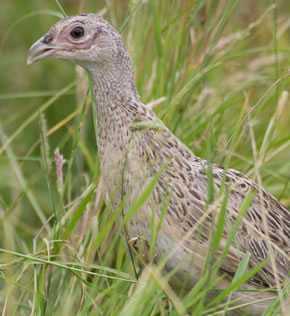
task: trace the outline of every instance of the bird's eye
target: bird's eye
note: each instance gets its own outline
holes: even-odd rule
[[[70,33],[70,34],[74,39],[78,39],[82,37],[83,37],[84,33],[84,31],[83,27],[79,26],[75,27]]]

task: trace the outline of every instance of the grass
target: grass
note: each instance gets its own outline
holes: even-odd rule
[[[25,62],[29,46],[49,29],[63,13],[55,1],[49,1],[45,7],[36,0],[1,2],[0,37],[0,248],[0,309],[3,315],[174,315],[190,312],[194,315],[221,315],[231,308],[231,294],[259,268],[247,270],[248,254],[242,259],[232,284],[209,303],[204,300],[209,290],[214,289],[218,280],[216,273],[221,261],[212,264],[209,253],[207,266],[198,283],[185,297],[177,295],[168,284],[168,276],[162,275],[160,266],[149,263],[141,271],[138,264],[144,260],[138,253],[132,258],[121,236],[122,228],[115,223],[122,210],[122,206],[112,215],[110,207],[105,205],[100,194],[100,174],[96,143],[96,122],[85,74],[74,66],[49,59],[28,68]],[[138,91],[144,104],[156,101],[154,111],[165,123],[195,154],[208,160],[243,172],[263,186],[280,200],[286,207],[290,208],[290,194],[289,183],[290,157],[289,57],[289,1],[246,1],[231,0],[211,1],[207,0],[139,1],[97,1],[85,0],[72,3],[60,1],[60,5],[68,15],[80,12],[101,12],[122,34],[133,60]],[[213,249],[218,250],[225,220],[226,191],[219,199],[223,204],[214,234]],[[158,174],[131,208],[129,213],[137,212],[152,190]],[[66,161],[63,167],[63,186],[57,174],[54,153],[57,147]],[[278,298],[264,315],[276,315],[280,303]],[[233,240],[238,223],[233,228],[228,241],[228,247]],[[247,198],[241,211],[242,217],[251,198]],[[280,289],[280,296],[286,295],[287,289]],[[152,229],[153,241],[159,232]],[[154,259],[154,246],[149,255]],[[63,163],[58,156],[58,168]]]

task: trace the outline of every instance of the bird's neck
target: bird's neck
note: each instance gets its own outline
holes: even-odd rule
[[[92,67],[88,67],[88,70],[93,80],[96,92],[96,97],[100,97],[98,92],[105,91],[107,95],[111,95],[113,98],[115,94],[116,95],[121,96],[125,98],[131,97],[138,101],[139,101],[139,97],[136,89],[130,57],[127,54],[125,57],[118,59],[111,63],[107,64],[93,65]],[[100,96],[103,98],[103,95]]]
[[[93,81],[95,98],[96,102],[97,118],[99,124],[106,123],[112,121],[118,121],[122,120],[122,124],[129,125],[130,121],[133,121],[143,106],[139,99],[132,73],[127,69],[120,69],[119,67],[113,68],[111,65],[111,69],[107,68],[103,70],[99,68],[96,72],[91,72],[91,76]]]
[[[120,151],[120,157],[127,146],[131,136],[131,127],[136,118],[140,116],[146,116],[148,109],[140,101],[135,86],[133,75],[125,70],[122,72],[111,69],[107,69],[103,72],[99,68],[97,73],[90,73],[93,81],[95,98],[96,100],[96,109],[98,129],[98,144],[99,154],[101,161],[105,161],[109,151]]]

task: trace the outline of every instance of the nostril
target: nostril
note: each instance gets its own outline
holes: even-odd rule
[[[52,35],[50,33],[46,33],[48,34],[44,35],[43,39],[43,43],[47,44],[51,43],[51,42],[53,39]]]

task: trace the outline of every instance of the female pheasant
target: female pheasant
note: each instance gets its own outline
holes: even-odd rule
[[[98,138],[97,142],[103,182],[103,189],[106,202],[114,211],[123,203],[124,215],[153,179],[157,182],[148,198],[126,224],[126,228],[129,238],[141,236],[150,243],[154,229],[158,231],[155,248],[155,260],[159,260],[167,255],[164,272],[176,271],[170,281],[174,285],[194,286],[201,277],[208,253],[212,246],[212,239],[218,220],[222,218],[220,205],[226,201],[226,214],[224,218],[224,231],[218,247],[213,255],[217,261],[226,245],[232,226],[241,221],[234,240],[229,248],[226,256],[221,263],[217,275],[222,276],[216,287],[224,288],[230,285],[240,262],[246,253],[250,253],[249,268],[254,267],[268,257],[272,258],[250,279],[240,288],[252,290],[265,289],[261,292],[255,290],[250,295],[242,291],[233,293],[232,298],[245,305],[243,309],[233,311],[231,315],[239,315],[245,311],[253,315],[261,315],[271,302],[270,298],[276,298],[276,293],[264,291],[277,285],[278,281],[282,287],[287,281],[289,266],[290,234],[290,216],[288,210],[284,207],[269,193],[241,173],[232,169],[226,170],[197,157],[166,128],[153,112],[140,101],[134,82],[131,60],[118,32],[100,16],[93,14],[83,14],[63,19],[57,23],[39,40],[30,49],[27,60],[29,64],[48,56],[78,64],[88,71],[93,81],[98,127]],[[216,201],[208,201],[208,185],[210,177],[217,196]],[[243,201],[251,199],[245,216],[240,217]]]

